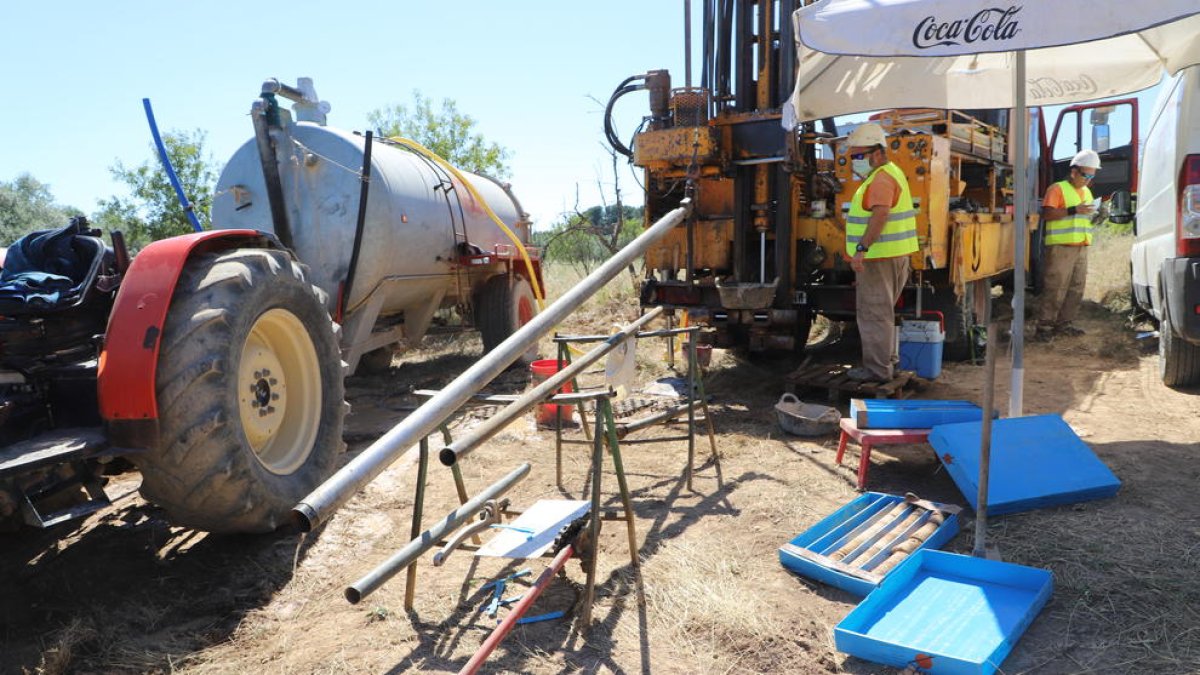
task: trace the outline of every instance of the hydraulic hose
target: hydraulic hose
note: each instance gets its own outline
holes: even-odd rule
[[[627,77],[614,91],[607,103],[604,114],[604,130],[606,138],[612,148],[619,153],[627,157],[632,157],[632,152],[617,136],[612,121],[612,111],[618,99],[626,94],[647,89],[646,74]],[[631,85],[631,83],[641,79],[643,84]]]
[[[431,160],[452,174],[464,187],[485,212],[517,248],[524,264],[540,311],[545,309],[545,296],[541,287],[525,245],[516,235],[497,215],[476,189],[459,170],[438,155],[414,140],[392,136],[389,140],[409,149]]]

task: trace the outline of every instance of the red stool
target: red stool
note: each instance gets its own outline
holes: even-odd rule
[[[860,443],[861,448],[857,480],[857,489],[861,491],[865,489],[870,460],[871,448],[876,445],[890,445],[920,443],[926,443],[932,429],[859,429],[852,418],[841,418],[840,423],[841,433],[836,458],[837,464],[841,466],[848,440],[852,438]]]

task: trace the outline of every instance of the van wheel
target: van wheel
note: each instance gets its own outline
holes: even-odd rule
[[[1159,328],[1159,363],[1160,375],[1164,384],[1171,387],[1181,387],[1194,385],[1200,383],[1200,346],[1185,341],[1177,335],[1172,325],[1166,299],[1164,298],[1162,309],[1162,318]]]
[[[482,338],[484,353],[490,352],[520,328],[533,319],[537,312],[536,300],[529,282],[520,275],[502,275],[490,277],[475,297],[475,319]],[[520,362],[527,365],[537,358],[537,345],[535,344],[521,356]]]

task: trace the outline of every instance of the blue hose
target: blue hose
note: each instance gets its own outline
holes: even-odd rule
[[[203,229],[194,210],[193,204],[187,199],[176,173],[171,164],[167,151],[160,134],[154,116],[149,98],[144,98],[143,103],[153,138],[159,153],[160,158],[168,176],[169,180],[184,211],[194,230],[199,233]]]

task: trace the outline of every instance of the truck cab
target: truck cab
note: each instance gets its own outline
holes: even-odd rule
[[[1154,110],[1146,137],[1138,186],[1139,199],[1136,213],[1135,242],[1131,250],[1132,295],[1135,306],[1150,315],[1160,326],[1159,362],[1162,381],[1169,386],[1186,386],[1200,384],[1200,67],[1190,67],[1181,71],[1165,83]]]

